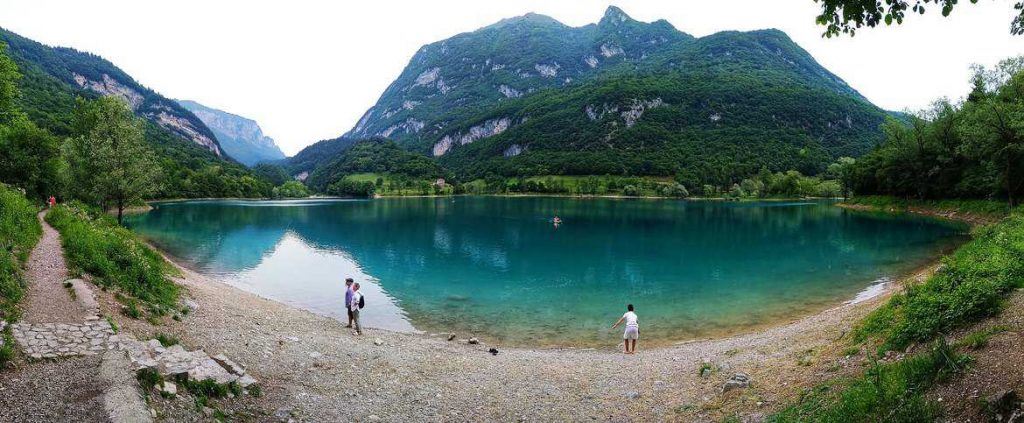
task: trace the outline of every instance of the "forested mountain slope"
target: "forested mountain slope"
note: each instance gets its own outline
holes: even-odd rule
[[[837,157],[866,154],[881,138],[879,127],[887,114],[820,65],[781,31],[722,32],[698,39],[679,31],[663,20],[650,23],[635,21],[618,8],[610,7],[599,23],[573,28],[543,15],[528,14],[424,46],[346,137],[351,138],[387,137],[407,149],[436,157],[462,180],[489,175],[608,174],[682,175],[686,181],[724,184],[767,167],[774,171],[792,169],[815,174]]]

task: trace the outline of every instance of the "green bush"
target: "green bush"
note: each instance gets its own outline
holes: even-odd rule
[[[854,332],[856,341],[879,340],[881,350],[902,350],[912,343],[929,341],[942,334],[998,312],[1001,308],[1006,294],[1013,289],[1024,286],[1024,212],[1017,208],[1011,215],[998,224],[982,228],[976,232],[974,239],[943,260],[943,267],[923,284],[910,287],[906,292],[894,296],[888,303],[871,313]]]
[[[933,385],[944,380],[967,364],[970,357],[956,354],[943,340],[939,340],[929,351],[895,362],[884,364],[876,363],[862,375],[852,379],[829,382],[815,387],[806,392],[797,403],[768,418],[768,422],[916,422],[935,421],[940,415],[941,410],[938,404],[926,398],[924,394]]]
[[[161,256],[135,237],[133,233],[117,225],[111,217],[78,204],[59,205],[47,215],[47,221],[60,231],[65,255],[69,264],[75,270],[92,275],[95,283],[103,287],[116,287],[122,292],[149,305],[151,311],[173,308],[177,302],[180,288],[169,279],[168,275],[175,271]],[[128,301],[128,307],[136,308],[133,301]]]
[[[0,183],[0,319],[13,320],[17,317],[17,310],[16,305],[24,295],[25,282],[22,275],[21,268],[32,249],[39,239],[42,232],[41,227],[36,217],[38,209],[29,202],[23,194]]]

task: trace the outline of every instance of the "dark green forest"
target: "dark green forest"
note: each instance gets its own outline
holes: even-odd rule
[[[1005,60],[991,69],[977,68],[973,80],[973,87],[965,101],[958,103],[939,100],[929,109],[911,118],[909,124],[891,120],[884,125],[885,142],[857,161],[853,176],[853,190],[861,195],[882,194],[905,198],[922,199],[953,198],[1007,199],[1011,206],[1019,203],[1024,187],[1024,58],[1019,57]]]

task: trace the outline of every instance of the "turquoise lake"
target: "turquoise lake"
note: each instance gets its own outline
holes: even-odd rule
[[[636,306],[644,341],[662,343],[734,333],[816,312],[852,300],[879,283],[913,270],[963,242],[968,234],[965,226],[914,216],[867,213],[843,209],[826,202],[733,202],[535,197],[458,197],[357,200],[245,201],[222,200],[157,203],[151,212],[127,218],[130,227],[192,269],[258,295],[343,320],[343,279],[349,275],[362,284],[367,303],[363,319],[366,326],[395,330],[473,334],[493,343],[574,346],[615,345],[621,338],[621,331],[609,329],[631,303]],[[556,228],[549,220],[557,214],[565,222]]]

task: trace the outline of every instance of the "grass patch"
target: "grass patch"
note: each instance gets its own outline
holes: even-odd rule
[[[38,209],[22,193],[0,183],[0,320],[15,321],[19,316],[17,305],[24,296],[25,282],[22,272],[22,267],[43,232],[36,216]]]
[[[1000,223],[976,230],[975,238],[944,259],[942,268],[924,283],[910,287],[903,293],[893,296],[886,304],[869,314],[854,331],[854,338],[857,342],[878,341],[880,350],[902,350],[912,343],[929,341],[943,334],[999,312],[1006,296],[1011,290],[1024,286],[1024,213],[1017,209]]]
[[[1010,327],[1003,325],[999,325],[980,330],[967,335],[954,344],[957,348],[967,348],[972,350],[976,350],[987,346],[989,341],[993,335],[1008,331]]]
[[[994,221],[1001,219],[1009,214],[1009,208],[1007,202],[988,200],[958,199],[932,200],[914,200],[902,199],[889,196],[858,196],[846,200],[845,204],[864,206],[882,210],[906,211],[912,208],[927,209],[942,213],[970,214]]]
[[[971,358],[958,354],[943,340],[939,340],[927,351],[900,361],[883,364],[876,363],[861,376],[851,379],[829,382],[815,387],[805,392],[797,403],[768,418],[767,422],[910,422],[933,421],[940,417],[941,409],[939,405],[925,398],[924,393],[933,385],[945,380],[951,375],[962,370]]]
[[[130,297],[128,301],[122,301],[126,305],[125,315],[134,318],[142,317],[142,311],[133,299],[141,301],[152,315],[162,315],[175,307],[179,296],[180,288],[167,277],[177,271],[157,253],[135,237],[132,232],[117,225],[113,218],[101,212],[79,204],[57,206],[47,216],[47,221],[61,232],[62,243],[67,261],[74,271],[91,274],[94,283],[104,288],[114,287],[124,294],[118,298]]]
[[[155,337],[160,343],[164,348],[169,347],[180,343],[179,339],[175,336],[164,333],[158,333]]]
[[[136,373],[136,377],[140,384],[144,393],[148,393],[164,382],[163,378],[156,369],[148,368],[139,369]]]

